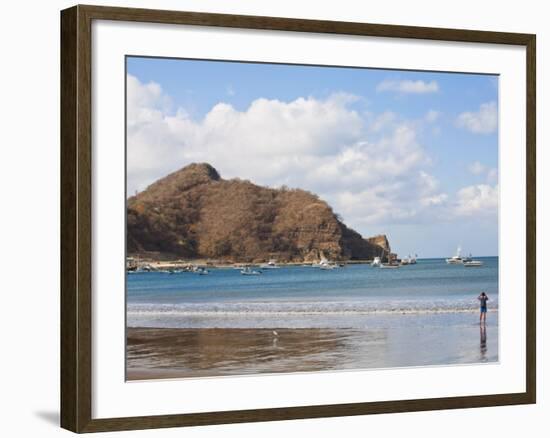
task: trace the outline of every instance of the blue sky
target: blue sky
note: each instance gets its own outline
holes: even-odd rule
[[[486,75],[266,64],[129,57],[127,61],[128,87],[128,192],[141,191],[154,180],[193,161],[209,161],[225,178],[240,177],[267,186],[287,185],[311,190],[329,202],[350,226],[366,236],[383,232],[388,234],[394,250],[404,255],[415,252],[422,256],[445,256],[453,253],[458,244],[475,255],[496,255],[498,251],[497,214],[498,184],[498,77]]]

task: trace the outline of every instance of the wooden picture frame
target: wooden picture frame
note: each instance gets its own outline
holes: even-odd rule
[[[250,422],[463,408],[536,403],[536,249],[535,245],[536,197],[535,142],[536,80],[535,75],[536,35],[527,34],[310,20],[283,18],[88,6],[76,6],[61,12],[61,427],[76,432],[90,432]],[[527,158],[526,263],[526,391],[521,393],[325,405],[184,414],[92,419],[92,213],[92,156],[91,152],[92,130],[92,100],[91,81],[92,59],[92,24],[93,20],[105,20],[301,32],[496,44],[526,47],[526,154]]]

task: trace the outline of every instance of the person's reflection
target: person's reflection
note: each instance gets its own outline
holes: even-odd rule
[[[485,325],[480,325],[480,349],[481,359],[484,360],[486,359],[487,347],[487,330]]]

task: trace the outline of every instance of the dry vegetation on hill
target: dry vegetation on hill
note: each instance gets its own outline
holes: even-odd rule
[[[250,182],[237,179],[223,180],[215,169],[207,163],[190,165],[159,180],[140,193],[128,199],[127,208],[127,250],[130,255],[152,253],[175,258],[203,258],[241,262],[263,261],[273,258],[282,261],[304,261],[317,260],[322,256],[335,260],[356,259],[369,259],[389,251],[389,245],[384,235],[367,240],[341,222],[328,204],[312,193],[298,189],[274,189],[258,186]]]

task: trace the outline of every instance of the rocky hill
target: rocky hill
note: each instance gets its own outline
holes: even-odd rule
[[[211,259],[239,262],[265,261],[272,258],[282,261],[313,261],[325,257],[332,260],[369,259],[389,253],[389,244],[385,236],[366,239],[340,221],[329,205],[313,194],[300,189],[274,189],[258,186],[250,182],[237,179],[223,180],[215,169],[207,163],[189,165],[155,182],[144,191],[128,199],[127,206],[127,250],[129,255],[148,255],[155,254],[164,258]]]

